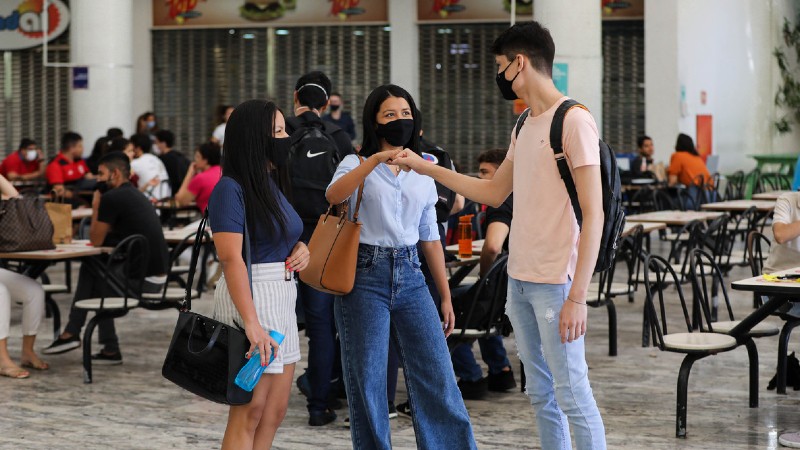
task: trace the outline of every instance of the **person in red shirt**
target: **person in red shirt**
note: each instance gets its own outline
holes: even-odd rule
[[[23,138],[17,150],[5,158],[0,166],[0,173],[8,179],[12,181],[21,180],[32,180],[44,177],[45,165],[40,163],[43,159],[43,153],[38,147],[35,141],[27,138]]]
[[[183,206],[195,201],[199,210],[203,212],[208,204],[211,193],[219,180],[221,176],[221,169],[220,165],[221,155],[220,147],[212,141],[199,145],[194,156],[194,161],[190,166],[179,190],[175,196],[177,204]]]
[[[62,136],[60,153],[47,165],[46,172],[46,176],[48,184],[58,195],[62,195],[69,200],[73,198],[73,190],[89,190],[93,189],[93,183],[81,183],[85,180],[95,180],[83,158],[83,141],[81,136],[74,132],[67,132]],[[70,185],[71,189],[65,187]]]

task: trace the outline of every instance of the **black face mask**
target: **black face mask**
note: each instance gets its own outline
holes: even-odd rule
[[[337,104],[335,105],[330,105],[330,110],[331,112],[335,112],[339,110],[341,107],[342,106]]]
[[[95,186],[95,189],[102,194],[106,193],[110,188],[110,187],[106,181],[98,181]]]
[[[273,155],[269,156],[269,158],[276,167],[282,167],[286,165],[289,155],[291,147],[291,137],[281,138],[277,138],[271,137],[273,145]]]
[[[496,75],[496,83],[504,99],[509,100],[514,100],[519,99],[517,95],[513,90],[512,86],[515,79],[516,79],[520,72],[519,72],[510,80],[505,79],[505,74],[507,70],[513,62],[513,61],[508,64],[504,70]]]
[[[414,119],[399,119],[383,124],[377,124],[375,131],[377,136],[384,139],[389,144],[396,147],[404,146],[409,143],[412,137],[414,129]]]

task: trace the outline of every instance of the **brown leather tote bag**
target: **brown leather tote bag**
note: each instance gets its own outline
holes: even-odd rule
[[[309,241],[310,260],[308,265],[300,274],[301,281],[320,291],[337,295],[346,295],[352,290],[354,285],[361,225],[358,218],[364,187],[363,180],[359,187],[353,221],[349,220],[348,214],[349,200],[340,206],[338,216],[331,213],[335,205],[330,205],[326,214],[321,215],[317,225]],[[359,157],[360,164],[363,159]]]

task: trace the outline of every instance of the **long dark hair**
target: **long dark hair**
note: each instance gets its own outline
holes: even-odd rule
[[[274,185],[283,192],[289,186],[288,171],[285,161],[285,156],[277,155],[273,141],[274,125],[277,113],[281,112],[274,103],[263,100],[249,100],[237,106],[227,122],[223,147],[223,175],[232,178],[242,187],[246,213],[247,226],[252,230],[256,230],[258,225],[263,225],[269,235],[273,235],[278,231],[275,226],[277,222],[282,236],[287,234],[287,220]],[[271,163],[273,167],[271,175],[268,169]]]
[[[696,149],[693,141],[691,137],[682,133],[678,135],[676,142],[675,149],[678,152],[686,152],[691,154],[695,156],[700,156]]]
[[[371,92],[366,101],[363,112],[363,135],[362,147],[359,154],[365,157],[368,157],[380,151],[380,138],[376,135],[375,130],[377,124],[376,117],[380,109],[381,104],[389,97],[395,97],[404,98],[409,104],[414,122],[414,130],[410,141],[403,146],[419,154],[419,143],[420,139],[419,135],[421,127],[421,118],[417,113],[417,108],[413,99],[409,93],[401,87],[390,84],[377,87]]]

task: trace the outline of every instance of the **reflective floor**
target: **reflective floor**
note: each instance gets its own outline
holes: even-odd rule
[[[95,383],[83,385],[79,350],[45,358],[52,366],[48,372],[34,372],[28,380],[0,379],[0,449],[218,449],[226,422],[226,408],[196,398],[161,378],[160,369],[177,315],[175,311],[151,312],[137,309],[116,322],[125,362],[122,366],[95,367]],[[742,348],[696,362],[690,378],[687,439],[675,439],[675,387],[682,356],[641,347],[643,291],[638,293],[633,304],[624,299],[616,301],[619,319],[619,357],[608,357],[607,317],[604,309],[590,309],[587,354],[592,385],[604,419],[609,449],[777,449],[777,435],[785,430],[800,430],[800,391],[789,391],[787,396],[779,396],[765,388],[775,372],[777,337],[758,339],[760,363],[760,408],[748,409],[746,349]],[[532,411],[526,396],[517,390],[504,394],[492,394],[484,401],[467,401],[479,449],[540,449]],[[350,449],[350,432],[342,425],[347,410],[338,410],[339,418],[334,424],[318,428],[308,427],[305,400],[294,385],[288,414],[276,438],[274,449]],[[396,449],[416,448],[411,420],[400,418],[392,420],[392,443]],[[18,359],[20,344],[20,307],[13,307],[9,346],[13,357]],[[752,296],[733,292],[735,312],[739,318],[751,311]],[[52,322],[46,319],[40,330],[38,348],[50,343]],[[210,313],[213,299],[208,292],[196,304],[196,311]],[[506,341],[517,378],[520,372],[512,337]],[[68,312],[69,296],[55,296],[64,315]],[[749,277],[746,269],[735,269],[730,279]],[[800,348],[800,332],[795,333],[789,350]],[[50,272],[54,282],[64,273],[56,269]],[[397,401],[406,398],[401,380]],[[296,374],[303,373],[306,361],[299,362]],[[307,351],[307,339],[301,339],[304,358]]]

